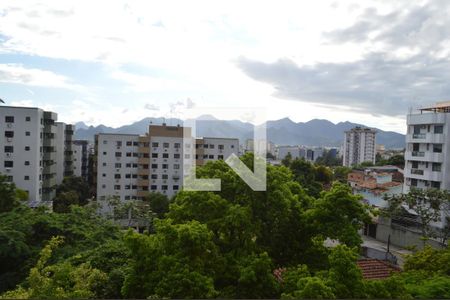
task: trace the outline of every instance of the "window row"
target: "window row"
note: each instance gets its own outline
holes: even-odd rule
[[[114,190],[122,190],[122,186],[124,190],[136,190],[138,189],[137,185],[114,185]],[[154,191],[158,190],[162,190],[163,191],[168,190],[169,186],[167,185],[161,185],[159,189],[158,186],[159,185],[151,185],[150,188],[150,190]],[[179,190],[179,185],[173,185],[171,189],[175,191]],[[106,189],[107,187],[104,183],[102,186],[102,189]]]
[[[5,123],[14,123],[15,121],[15,117],[13,116],[5,116]],[[26,116],[25,119],[26,122],[30,122],[31,121],[31,117],[30,116]]]

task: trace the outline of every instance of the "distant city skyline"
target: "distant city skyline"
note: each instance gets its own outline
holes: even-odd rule
[[[376,1],[363,3],[359,1],[309,2],[287,1],[270,3],[257,1],[214,3],[207,1],[182,2],[167,1],[156,4],[145,1],[27,1],[0,4],[0,97],[7,105],[39,107],[57,112],[61,121],[71,123],[82,121],[89,125],[118,127],[148,117],[179,117],[183,108],[197,106],[266,107],[269,121],[287,117],[296,122],[305,122],[314,119],[325,119],[335,123],[347,121],[405,134],[408,109],[450,99],[449,73],[449,2],[443,1],[425,1],[412,3],[407,1]],[[235,118],[225,114],[215,116],[221,119]]]

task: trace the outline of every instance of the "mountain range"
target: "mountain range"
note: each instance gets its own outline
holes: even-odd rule
[[[361,124],[357,124],[349,122],[342,122],[335,124],[327,120],[316,119],[306,122],[300,122],[296,123],[288,118],[266,122],[267,135],[268,140],[278,145],[295,145],[339,147],[343,143],[345,131],[357,126],[364,127],[368,127]],[[246,139],[252,138],[254,126],[252,124],[236,120],[219,120],[209,116],[202,116],[197,121],[196,127],[197,136],[210,137],[232,137],[239,138],[242,145]],[[149,124],[161,124],[174,125],[183,124],[182,120],[173,118],[172,119],[156,118],[146,118],[132,124],[116,128],[108,127],[103,125],[95,126],[88,126],[82,122],[75,123],[76,128],[75,139],[84,139],[94,141],[94,134],[103,133],[140,134],[145,134],[148,130]],[[383,144],[387,149],[400,148],[404,148],[405,144],[405,136],[399,133],[388,131],[377,130],[376,140],[377,144]]]

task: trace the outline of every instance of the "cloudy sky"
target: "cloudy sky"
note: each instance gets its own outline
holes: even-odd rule
[[[410,109],[450,99],[450,1],[443,0],[421,1],[202,1],[83,1],[22,1],[0,1],[0,95],[9,105],[38,106],[58,112],[60,121],[71,122],[83,121],[90,125],[103,124],[116,127],[150,116],[180,117],[185,107],[266,107],[268,119],[290,118],[296,122],[319,118],[337,122],[347,120],[398,132],[404,131],[405,116]],[[224,112],[219,118],[236,118]]]

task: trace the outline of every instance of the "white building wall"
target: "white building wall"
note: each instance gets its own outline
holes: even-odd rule
[[[36,108],[21,108],[0,106],[0,173],[4,175],[9,176],[18,188],[27,191],[29,195],[29,201],[37,202],[41,202],[42,171],[41,165],[41,154],[43,125],[40,124],[43,117],[43,110]],[[14,122],[6,122],[6,116],[14,116]],[[13,152],[9,153],[5,152],[5,147],[13,146]],[[10,138],[5,136],[6,131],[14,133],[14,137]],[[11,168],[4,166],[10,161],[14,164]]]
[[[118,196],[121,201],[132,199],[136,199],[137,190],[138,170],[138,151],[139,135],[115,134],[98,134],[97,178],[97,199],[104,200],[110,196]],[[127,146],[130,142],[132,144]]]
[[[56,126],[56,135],[55,133],[56,139],[56,181],[58,185],[61,184],[64,178],[64,158],[65,140],[64,135],[65,137],[65,124],[57,121]]]
[[[82,164],[83,152],[83,148],[81,145],[77,145],[73,144],[72,146],[73,150],[74,164],[74,176],[79,177],[83,176],[82,175]]]
[[[343,154],[343,165],[349,167],[360,164],[364,162],[370,162],[375,163],[376,153],[376,131],[371,129],[365,128],[355,128],[345,133],[344,147]]]

